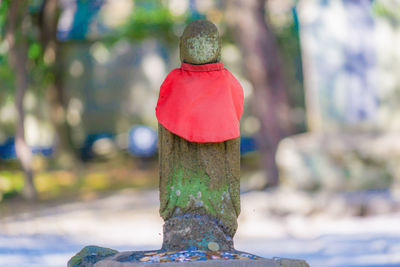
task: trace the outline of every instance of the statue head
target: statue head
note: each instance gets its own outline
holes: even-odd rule
[[[200,64],[215,63],[220,61],[221,55],[221,41],[217,27],[212,23],[206,20],[195,20],[188,24],[185,29],[180,39],[180,58],[181,62],[198,65]]]

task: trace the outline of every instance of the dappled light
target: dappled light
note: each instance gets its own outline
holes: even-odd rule
[[[234,240],[236,249],[269,258],[305,259],[312,266],[400,266],[400,164],[400,3],[392,0],[363,1],[265,0],[4,0],[0,2],[0,266],[65,266],[70,258],[86,245],[93,244],[122,251],[159,249],[163,241],[163,220],[160,216],[160,198],[168,212],[181,215],[182,207],[175,208],[186,195],[199,210],[205,202],[202,179],[228,184],[230,197],[232,183],[240,189],[241,211]],[[235,96],[234,89],[220,99],[238,115],[243,103],[243,113],[237,126],[240,137],[219,142],[194,140],[193,134],[202,132],[222,134],[231,117],[216,127],[209,126],[212,120],[228,110],[209,107],[201,112],[208,115],[207,125],[193,111],[208,97],[222,88],[199,88],[198,83],[186,87],[185,105],[174,105],[175,113],[170,115],[180,129],[187,127],[185,120],[192,120],[189,137],[165,127],[155,115],[161,86],[168,87],[174,74],[183,72],[185,64],[192,68],[188,80],[203,71],[208,80],[217,67],[230,72],[244,92]],[[215,24],[221,38],[221,54],[205,64],[187,61],[181,53],[181,37],[188,23],[203,18]],[[199,171],[192,173],[181,166],[172,167],[173,163],[191,160]],[[209,202],[224,203],[226,196],[213,192]],[[207,51],[207,44],[193,41],[191,50]],[[167,173],[174,176],[174,184],[162,185]],[[190,99],[194,90],[203,90],[200,99]],[[194,153],[193,143],[207,148]],[[170,200],[166,201],[161,194],[172,191]],[[238,153],[236,165],[231,162],[236,148]],[[170,139],[184,141],[170,146]],[[162,145],[170,149],[163,154]],[[228,215],[228,207],[220,211]]]

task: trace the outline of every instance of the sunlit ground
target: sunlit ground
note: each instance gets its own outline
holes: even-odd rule
[[[45,158],[35,157],[35,183],[39,196],[39,202],[57,202],[64,201],[72,198],[76,200],[83,199],[90,199],[95,197],[99,194],[103,194],[114,190],[126,188],[143,188],[156,187],[158,182],[158,174],[157,163],[154,159],[144,160],[135,160],[130,156],[119,155],[111,160],[106,159],[82,163],[78,162],[74,167],[68,170],[47,165]],[[0,199],[4,199],[7,202],[15,202],[19,199],[18,194],[22,189],[23,185],[23,173],[19,170],[19,166],[17,162],[10,162],[3,168],[0,167]],[[4,209],[1,214],[4,215]],[[22,206],[25,203],[21,202]]]
[[[162,221],[158,215],[158,193],[154,190],[146,191],[124,190],[115,194],[94,200],[64,204],[56,207],[36,208],[36,209],[1,219],[0,244],[0,266],[65,266],[66,261],[85,245],[94,244],[122,250],[138,250],[159,248],[162,241]],[[361,218],[344,216],[343,218],[326,214],[315,216],[306,216],[299,214],[284,216],[267,216],[263,209],[262,197],[266,193],[249,193],[242,196],[242,213],[239,219],[239,229],[235,239],[236,248],[267,257],[285,257],[306,259],[313,266],[398,266],[400,262],[400,230],[398,224],[400,213]]]
[[[127,250],[159,249],[162,242],[162,221],[158,214],[157,166],[154,162],[138,164],[130,159],[124,159],[120,161],[93,162],[85,166],[84,171],[78,176],[73,172],[54,171],[39,173],[37,183],[41,198],[37,203],[27,203],[11,195],[6,196],[1,204],[0,233],[0,266],[65,266],[68,259],[86,245],[95,245],[109,247],[122,251]],[[366,204],[351,203],[352,196],[340,194],[333,196],[322,193],[307,194],[286,188],[266,192],[250,191],[241,195],[242,210],[239,220],[239,228],[235,238],[235,248],[270,258],[275,257],[299,258],[307,260],[313,266],[400,266],[400,222],[399,202],[390,196],[390,191],[366,192],[356,196]],[[251,188],[257,179],[243,179],[242,189]],[[252,176],[251,169],[244,168],[243,177]],[[53,184],[49,184],[49,180],[55,180]]]

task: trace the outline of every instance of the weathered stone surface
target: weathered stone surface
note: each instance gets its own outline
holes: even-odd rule
[[[164,247],[178,247],[183,250],[181,238],[174,240],[167,238],[176,235],[168,232],[176,233],[187,227],[184,223],[194,224],[195,217],[187,218],[182,222],[183,215],[198,214],[203,222],[207,217],[210,221],[206,224],[212,228],[199,227],[199,232],[194,231],[180,236],[189,243],[189,239],[198,240],[202,239],[216,242],[227,249],[231,247],[232,238],[237,228],[237,217],[240,212],[240,138],[218,143],[192,143],[170,132],[159,124],[159,148],[160,176],[160,214],[166,222],[164,229],[165,236]],[[199,249],[208,250],[208,243],[201,242],[196,244]]]
[[[185,214],[187,215],[173,217],[165,222],[164,227],[164,232],[163,249],[168,250],[184,250],[190,247],[195,247],[201,249],[207,249],[213,251],[226,251],[234,249],[232,237],[225,233],[219,223],[213,218],[206,215],[192,214]]]
[[[114,255],[118,253],[118,251],[112,249],[95,246],[86,246],[79,252],[68,261],[67,266],[70,267],[76,267],[91,266],[98,261],[104,258]]]
[[[206,20],[196,20],[188,24],[183,33],[180,39],[180,58],[182,62],[193,64],[203,64],[219,62],[221,57],[221,40],[219,35],[218,30],[214,24]]]
[[[198,250],[188,251],[168,251],[164,250],[146,251],[129,251],[118,253],[116,251],[101,247],[87,246],[67,263],[69,267],[130,267],[141,266],[182,267],[189,266],[193,267],[198,266],[229,266],[236,267],[248,266],[261,267],[305,267],[309,266],[305,261],[301,260],[284,259],[280,258],[267,259],[243,252],[234,250],[224,252],[220,251],[210,252]],[[190,260],[190,262],[185,262],[185,260]]]
[[[278,147],[277,158],[277,162],[283,183],[299,188],[309,190],[314,190],[321,187],[332,191],[351,190],[358,190],[376,188],[386,188],[395,183],[399,183],[400,179],[400,144],[398,141],[400,137],[398,134],[390,134],[356,133],[350,132],[348,133],[326,134],[309,133],[290,137],[283,140]]]
[[[217,267],[310,267],[306,262],[302,260],[282,259],[272,259],[250,260],[216,260],[196,262],[187,262],[165,263],[139,263],[121,262],[115,261],[111,259],[107,259],[99,262],[94,265],[94,267],[204,267],[208,266]]]

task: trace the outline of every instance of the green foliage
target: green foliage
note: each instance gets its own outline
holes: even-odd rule
[[[374,1],[372,7],[373,11],[376,16],[384,18],[388,20],[393,26],[398,27],[400,26],[400,5],[398,1],[385,0],[381,0],[379,1]]]
[[[8,63],[7,55],[8,51],[8,46],[5,40],[5,33],[6,27],[5,29],[6,22],[9,6],[9,1],[5,0],[0,2],[0,82],[1,80],[0,100],[6,99],[6,94],[10,93],[13,85],[14,75]]]
[[[44,97],[44,93],[49,84],[54,80],[52,70],[45,63],[43,57],[44,56],[42,44],[40,42],[38,17],[36,12],[39,11],[40,1],[30,1],[27,7],[28,14],[26,18],[17,18],[14,38],[17,46],[23,47],[21,41],[23,41],[27,48],[25,52],[27,57],[27,62],[26,67],[29,81],[28,90],[34,91],[34,94],[39,97]],[[15,72],[10,61],[10,48],[8,42],[5,38],[7,33],[8,22],[10,13],[10,7],[11,1],[0,1],[0,109],[8,104],[14,105],[16,89],[15,84]],[[15,133],[15,121],[5,120],[7,121],[0,121],[0,135],[3,139]],[[23,19],[24,28],[20,27]],[[35,9],[30,8],[36,5]],[[13,190],[8,191],[13,193]]]
[[[17,195],[20,191],[21,193],[24,183],[23,173],[20,171],[1,171],[0,174],[0,201],[4,198],[8,198]]]
[[[30,44],[28,51],[28,57],[31,59],[38,59],[41,54],[41,47],[39,43],[34,41]]]
[[[126,24],[122,27],[119,33],[120,36],[124,36],[136,40],[141,40],[146,38],[151,37],[163,38],[169,40],[174,37],[172,33],[172,29],[174,22],[176,18],[172,16],[168,8],[164,6],[160,0],[151,0],[149,1],[136,1],[134,9]]]
[[[5,31],[6,16],[8,11],[9,5],[9,1],[5,0],[1,1],[0,2],[0,35],[2,38],[3,39]]]
[[[27,55],[28,59],[27,68],[29,75],[29,88],[41,93],[43,93],[43,89],[47,87],[50,82],[52,82],[49,66],[44,63],[43,56],[43,48],[40,42],[38,18],[35,13],[29,12],[28,19],[26,24],[27,30],[23,31],[27,33],[25,36],[28,48]],[[9,61],[9,47],[4,38],[5,36],[9,11],[9,1],[1,1],[0,6],[0,23],[1,27],[0,34],[0,73],[1,87],[3,94],[3,99],[7,96],[13,96],[15,93],[15,76]],[[16,38],[16,42],[19,42],[19,38],[23,35],[25,35],[22,31],[21,27],[17,27],[15,36]],[[31,1],[29,8],[31,10],[31,6],[39,6],[38,1]],[[38,7],[32,11],[38,10]]]
[[[35,184],[41,200],[53,200],[58,198],[79,197],[93,196],[105,192],[127,188],[155,188],[158,184],[158,179],[157,162],[151,161],[147,167],[140,169],[133,165],[132,167],[132,159],[122,154],[117,158],[107,161],[100,161],[88,163],[80,170],[73,169],[69,170],[61,170],[42,156],[34,155]],[[0,160],[0,206],[2,200],[16,196],[22,192],[24,181],[24,175],[20,168],[18,161],[14,160],[6,162]]]
[[[298,24],[297,23],[297,14],[293,8],[291,13],[286,14],[287,18],[284,23],[279,23],[281,24],[270,22],[271,26],[272,24],[273,32],[276,37],[283,65],[284,74],[288,91],[289,100],[292,107],[296,108],[298,110],[305,110],[303,76],[301,52]],[[294,122],[295,132],[302,132],[306,131],[305,117]]]
[[[0,98],[2,100],[5,100],[6,96],[14,92],[13,85],[14,77],[14,73],[10,67],[8,63],[7,56],[4,54],[0,54],[0,79],[1,83]],[[0,103],[1,104],[2,101]]]

